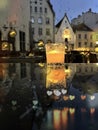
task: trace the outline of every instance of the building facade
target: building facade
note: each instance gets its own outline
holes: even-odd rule
[[[95,51],[95,47],[96,43],[95,45],[95,40],[93,39],[94,31],[83,23],[82,24],[74,25],[72,27],[74,31],[76,37],[75,40],[76,38],[74,49],[80,51],[90,51],[94,52]]]
[[[55,42],[57,42],[64,43],[67,49],[67,50],[71,50],[74,49],[75,38],[75,34],[74,33],[70,23],[66,14],[65,14],[63,18],[57,23],[55,31]]]
[[[30,33],[31,45],[31,49],[33,45],[34,46],[38,45],[34,43],[39,43],[41,41],[44,43],[50,42],[54,42],[54,28],[55,18],[55,14],[53,10],[52,6],[49,0],[31,0],[30,3],[30,20],[31,18],[30,27]]]
[[[83,23],[92,29],[92,30],[97,31],[98,31],[98,13],[92,12],[92,10],[90,9],[86,12],[82,12],[82,14],[80,15],[78,15],[78,17],[71,20],[71,23],[75,25],[77,25]]]
[[[30,15],[30,2],[27,0],[1,0],[0,5],[0,17],[1,15],[0,22],[0,50],[6,50],[15,51],[19,51],[23,52],[27,50],[30,50],[29,32]]]
[[[82,15],[78,15],[78,17],[71,20],[71,24],[73,25],[77,25],[83,23],[89,27],[94,31],[93,36],[93,38],[96,45],[98,42],[98,13],[92,12],[92,10],[90,9],[86,12],[82,12]]]

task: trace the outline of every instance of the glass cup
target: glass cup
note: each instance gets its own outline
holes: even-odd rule
[[[55,63],[62,63],[60,64],[64,63],[65,55],[65,45],[62,43],[49,43],[45,45],[46,51],[46,61],[48,64]]]

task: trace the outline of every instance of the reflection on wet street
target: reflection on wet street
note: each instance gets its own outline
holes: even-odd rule
[[[94,130],[98,130],[98,122],[97,124],[98,116],[98,65],[95,63],[75,63],[56,64],[36,63],[19,63],[0,63],[0,130],[38,130]]]

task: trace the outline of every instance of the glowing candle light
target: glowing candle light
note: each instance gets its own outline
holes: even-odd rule
[[[50,43],[46,44],[45,48],[46,46],[46,57],[47,63],[64,63],[64,58],[65,54],[64,56],[65,52],[65,45],[62,43]]]

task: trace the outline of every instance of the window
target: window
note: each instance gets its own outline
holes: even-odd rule
[[[91,72],[93,72],[93,67],[91,67]]]
[[[85,72],[88,72],[88,68],[86,66],[85,68]]]
[[[50,35],[50,29],[47,28],[46,31],[46,35]]]
[[[81,47],[81,42],[79,42],[78,45],[78,47]]]
[[[78,38],[81,39],[81,34],[78,34]]]
[[[42,35],[42,28],[39,28],[38,30],[38,34],[41,35]]]
[[[34,17],[31,18],[31,19],[32,24],[33,23],[35,22]]]
[[[98,40],[98,34],[96,34],[96,40]]]
[[[37,7],[35,7],[35,12],[37,12]]]
[[[40,7],[40,13],[42,13],[42,7]]]
[[[85,47],[87,47],[87,42],[84,43]]]
[[[33,12],[32,6],[30,6],[30,12]]]
[[[78,71],[76,72],[80,73],[81,72],[81,68],[78,68]]]
[[[19,31],[20,44],[20,49],[21,51],[25,51],[25,32],[21,31]]]
[[[46,18],[46,24],[50,24],[50,19],[48,18]]]
[[[35,4],[37,4],[37,1],[35,1]]]
[[[92,41],[90,44],[90,47],[93,47]]]
[[[38,19],[38,23],[41,24],[42,22],[42,17],[39,17]]]
[[[84,38],[87,39],[87,34],[86,35],[85,33]]]
[[[45,13],[47,13],[47,8],[45,8]]]

